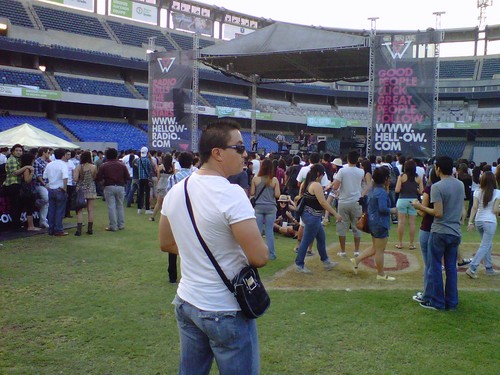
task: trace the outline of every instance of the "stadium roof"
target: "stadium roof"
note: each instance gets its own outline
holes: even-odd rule
[[[257,75],[256,83],[277,82],[302,82],[325,81],[364,81],[368,79],[369,69],[369,41],[367,37],[331,31],[317,28],[285,23],[275,23],[245,36],[220,44],[207,47],[201,50],[201,60],[204,64],[228,74],[236,76],[252,82],[253,76]]]

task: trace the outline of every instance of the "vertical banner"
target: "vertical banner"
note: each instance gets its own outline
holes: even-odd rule
[[[178,150],[182,151],[191,150],[192,146],[191,142],[192,116],[190,112],[185,112],[185,105],[191,105],[190,93],[192,83],[193,63],[194,51],[174,51],[174,52],[149,53],[149,111],[148,132],[149,148],[154,150],[167,151]]]
[[[375,44],[375,66],[374,103],[372,123],[372,153],[378,155],[402,153],[403,155],[422,158],[429,158],[432,153],[434,89],[436,58],[413,58],[413,47],[417,38],[413,35],[393,35],[391,36],[377,36]]]

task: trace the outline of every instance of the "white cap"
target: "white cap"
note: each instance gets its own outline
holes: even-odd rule
[[[141,155],[141,157],[146,157],[148,152],[149,151],[147,147],[143,146],[145,147],[142,147],[140,151]]]

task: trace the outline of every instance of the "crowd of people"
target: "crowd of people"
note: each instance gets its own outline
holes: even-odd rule
[[[325,227],[334,221],[340,250],[336,255],[340,258],[349,258],[354,273],[358,273],[360,263],[373,255],[376,267],[376,280],[394,282],[396,277],[385,274],[384,257],[392,224],[397,226],[397,249],[416,250],[416,216],[422,216],[418,239],[424,264],[423,289],[411,298],[427,309],[454,310],[458,306],[457,266],[469,266],[466,273],[472,279],[478,278],[478,267],[484,262],[486,275],[497,275],[491,256],[497,218],[500,211],[500,161],[476,165],[465,160],[454,161],[445,155],[425,161],[403,155],[362,158],[356,150],[344,155],[311,153],[291,155],[287,152],[263,155],[245,150],[237,122],[220,120],[204,129],[199,144],[199,153],[184,152],[162,153],[143,147],[137,152],[130,150],[121,154],[113,147],[103,151],[72,151],[43,147],[26,151],[18,144],[0,154],[0,171],[4,170],[1,193],[9,200],[11,217],[15,229],[34,231],[46,229],[49,235],[66,236],[62,221],[74,211],[77,217],[76,236],[81,236],[85,225],[87,235],[93,235],[94,203],[100,197],[107,203],[108,225],[103,230],[111,232],[125,229],[124,205],[137,204],[137,215],[146,214],[153,223],[160,211],[159,236],[161,250],[169,253],[169,282],[179,284],[174,302],[181,340],[181,372],[209,369],[215,357],[222,373],[234,373],[236,366],[258,373],[259,361],[256,321],[245,318],[231,292],[204,253],[202,242],[211,250],[223,273],[230,279],[245,265],[261,267],[278,257],[274,243],[275,233],[297,239],[294,269],[301,274],[314,274],[306,265],[306,257],[313,255],[314,240],[323,269],[330,272],[338,263],[327,254]],[[470,230],[477,229],[481,236],[481,242],[471,261],[460,256],[461,227],[466,219]],[[357,223],[364,212],[367,216],[371,245],[361,250],[361,232]],[[346,243],[349,232],[353,237],[353,251],[348,255]],[[178,281],[177,260],[179,253],[183,277]],[[229,329],[238,334],[228,343],[227,337]],[[37,208],[40,214],[38,224],[32,217]],[[87,209],[88,222],[84,224],[82,212]],[[408,246],[403,240],[408,222]],[[27,213],[25,223],[20,223],[23,210]],[[78,197],[84,197],[83,205],[78,204]]]

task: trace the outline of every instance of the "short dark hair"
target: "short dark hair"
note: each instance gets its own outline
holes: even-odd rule
[[[451,157],[447,156],[440,156],[436,158],[436,164],[435,162],[436,167],[439,167],[442,174],[447,175],[452,175],[453,171],[453,160]]]
[[[300,164],[301,159],[300,158],[299,156],[295,155],[294,157],[293,155],[292,162],[294,164]]]
[[[192,166],[193,160],[193,154],[190,152],[181,152],[178,158],[178,161],[182,169],[183,168],[189,168]]]
[[[319,163],[320,159],[320,154],[316,152],[314,152],[310,154],[309,159],[310,164],[315,164]]]
[[[49,148],[47,147],[40,147],[38,150],[37,156],[40,157],[45,153],[49,151]]]
[[[353,150],[348,153],[347,158],[348,162],[352,164],[356,164],[358,162],[359,154],[356,150]]]
[[[10,150],[11,154],[12,153],[14,152],[16,148],[21,148],[24,153],[24,147],[20,144],[16,144],[12,146]]]
[[[62,148],[58,148],[54,150],[54,155],[55,159],[59,159],[58,160],[62,159],[62,157],[64,157],[67,151],[67,150]]]
[[[385,156],[385,162],[387,163],[391,163],[393,162],[393,158],[392,155],[389,154]]]
[[[240,130],[240,125],[236,121],[228,119],[222,119],[209,124],[203,132],[200,138],[199,143],[200,164],[203,164],[208,161],[214,148],[222,148],[227,146],[230,139],[230,132],[233,130]]]
[[[117,159],[118,153],[118,151],[114,148],[109,148],[105,151],[105,155],[108,160],[112,160]]]
[[[384,184],[389,176],[389,170],[387,167],[383,166],[375,169],[372,175],[373,182],[378,185],[380,185]]]

